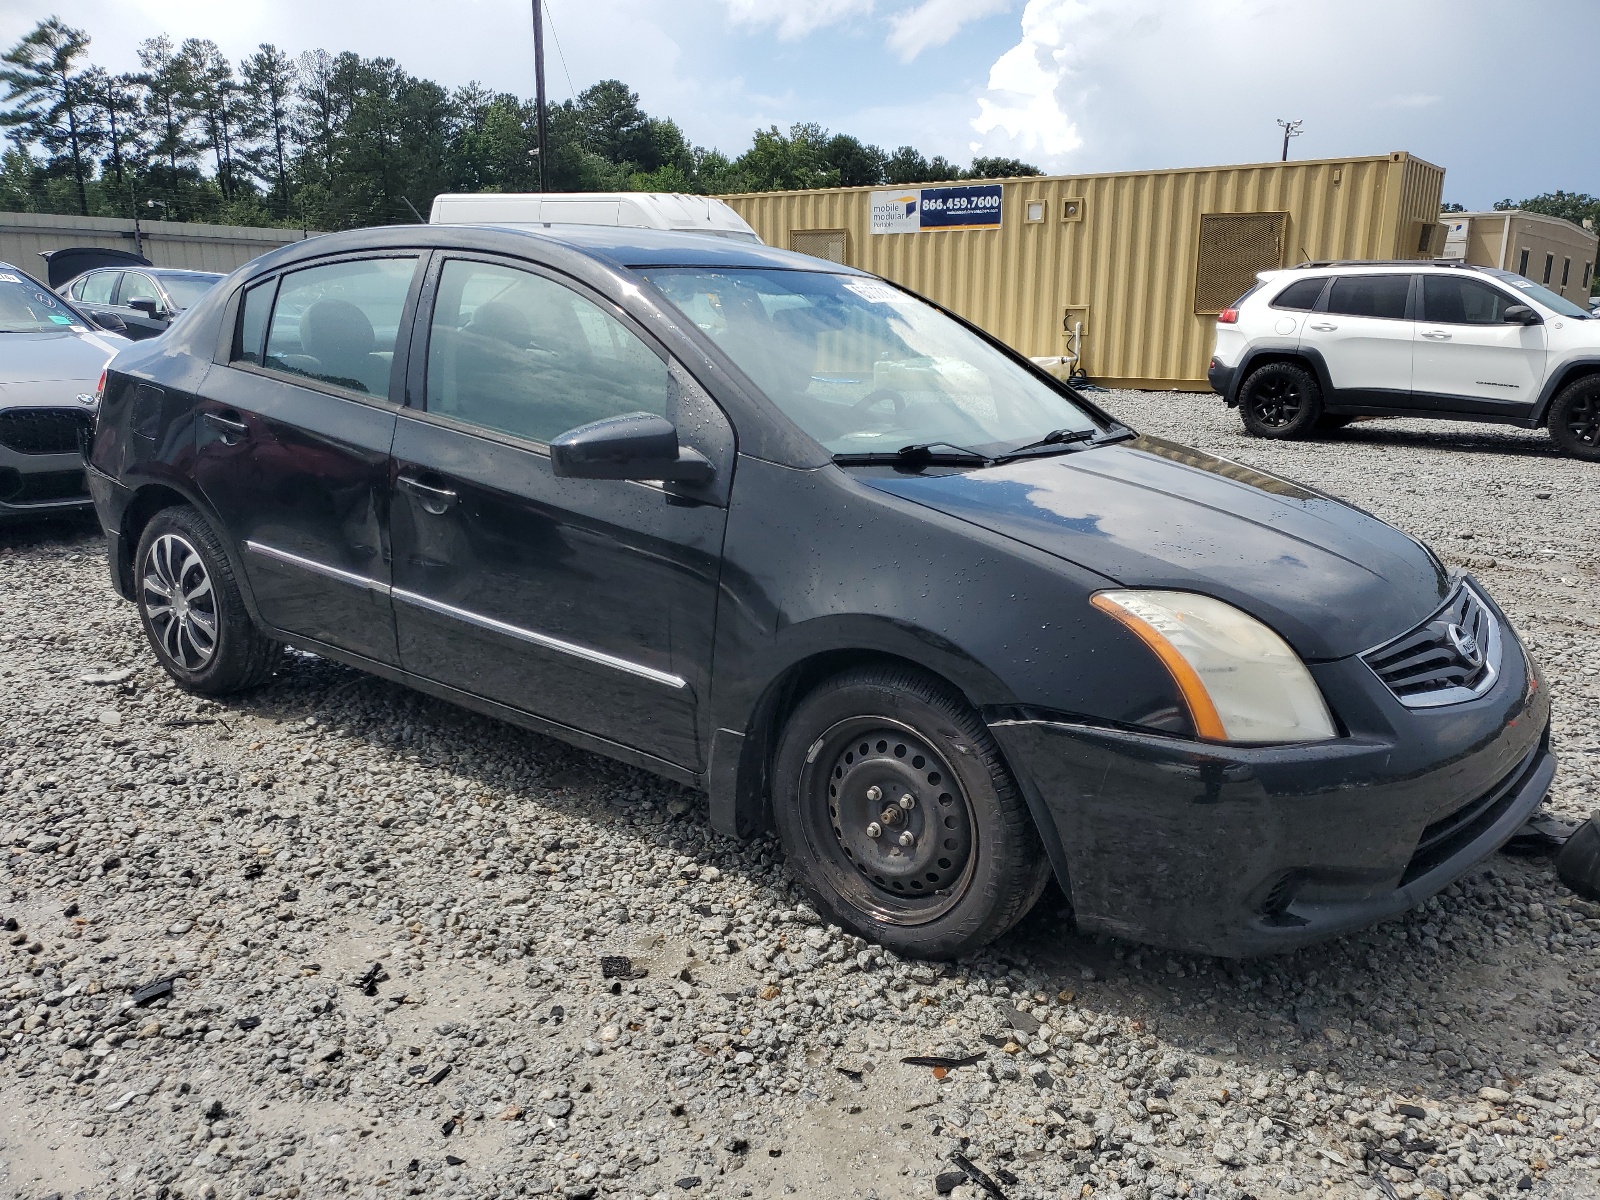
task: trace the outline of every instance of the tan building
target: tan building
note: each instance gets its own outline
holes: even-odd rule
[[[1440,220],[1447,225],[1442,257],[1513,271],[1587,307],[1600,238],[1593,232],[1560,218],[1519,210],[1442,214]]]
[[[723,197],[767,242],[862,268],[905,285],[956,311],[1033,358],[1075,360],[1091,378],[1110,385],[1205,390],[1216,313],[1250,287],[1257,272],[1311,259],[1428,258],[1439,253],[1444,229],[1437,223],[1444,171],[1402,151],[1390,155],[1142,172],[1043,177],[896,188],[862,188],[738,195]]]
[[[223,226],[188,222],[140,221],[137,240],[132,219],[0,212],[0,258],[41,278],[45,275],[41,252],[80,246],[95,246],[134,251],[136,247],[158,267],[228,272],[266,252],[310,235],[300,229]]]

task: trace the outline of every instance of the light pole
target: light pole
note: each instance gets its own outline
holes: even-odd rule
[[[548,133],[542,12],[543,0],[532,0],[535,61],[538,148],[537,146],[539,189],[542,193],[548,190]]]
[[[1286,162],[1288,157],[1289,140],[1293,137],[1301,135],[1304,120],[1287,121],[1280,119],[1275,122],[1284,130],[1281,161]]]

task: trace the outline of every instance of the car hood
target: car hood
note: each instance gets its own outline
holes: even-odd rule
[[[98,331],[85,332],[63,329],[33,333],[0,333],[0,386],[63,382],[86,382],[92,386],[111,358],[130,343],[129,339]]]
[[[1337,659],[1375,646],[1416,625],[1438,608],[1451,582],[1438,559],[1411,537],[1343,501],[1243,465],[1144,435],[1131,441],[1054,456],[1026,459],[987,469],[944,474],[860,473],[859,482],[1002,534],[1098,573],[1124,586],[1198,591],[1232,603],[1276,629],[1307,659]]]

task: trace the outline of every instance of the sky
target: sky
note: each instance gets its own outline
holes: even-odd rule
[[[1289,151],[1295,159],[1407,151],[1446,168],[1445,199],[1476,209],[1557,189],[1600,194],[1600,94],[1591,65],[1600,25],[1599,0],[548,0],[547,82],[553,103],[602,78],[619,77],[639,92],[646,111],[677,120],[693,142],[737,155],[756,128],[812,121],[890,148],[907,143],[965,164],[976,153],[1019,157],[1057,174],[1276,160],[1281,150],[1280,118],[1304,122]],[[532,94],[531,10],[529,0],[145,0],[0,0],[0,44],[11,45],[49,10],[92,35],[91,58],[112,70],[132,69],[139,41],[158,34],[211,38],[235,61],[267,40],[292,53],[318,48],[394,58],[411,72],[453,86],[475,80],[499,90]]]

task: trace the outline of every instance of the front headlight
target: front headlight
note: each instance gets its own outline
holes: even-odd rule
[[[1112,590],[1095,593],[1090,603],[1125,625],[1156,654],[1173,678],[1188,707],[1197,735],[1206,740],[1242,743],[1282,743],[1332,739],[1338,734],[1320,691],[1302,661],[1278,634],[1251,616],[1215,598],[1188,592],[1156,590]]]

